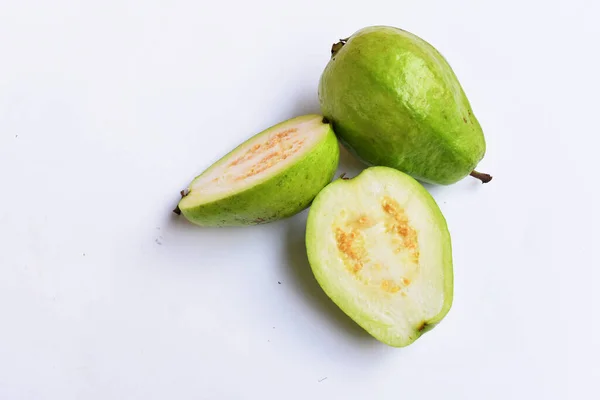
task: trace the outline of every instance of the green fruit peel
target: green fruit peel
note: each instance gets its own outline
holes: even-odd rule
[[[331,58],[322,74],[319,84],[319,96],[322,112],[332,123],[339,140],[356,156],[369,166],[388,166],[409,174],[420,181],[437,184],[452,184],[470,174],[486,182],[492,178],[474,170],[485,154],[486,144],[482,129],[454,72],[443,56],[431,45],[419,37],[398,28],[383,26],[374,26],[362,29],[333,46]]]

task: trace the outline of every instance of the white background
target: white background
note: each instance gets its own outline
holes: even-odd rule
[[[599,3],[593,0],[563,1],[287,1],[217,2],[199,1],[1,1],[0,10],[0,399],[543,399],[598,399],[600,315],[599,202]],[[306,259],[303,240],[306,211],[286,221],[245,229],[200,229],[172,215],[179,191],[196,175],[243,139],[283,119],[318,110],[316,87],[333,42],[367,25],[390,24],[416,33],[436,46],[452,64],[486,133],[488,152],[479,169],[495,176],[486,186],[470,178],[448,187],[428,187],[443,210],[452,232],[455,270],[455,302],[443,323],[407,348],[393,349],[373,340],[339,311],[316,285]],[[344,153],[339,172],[357,173],[362,166]]]

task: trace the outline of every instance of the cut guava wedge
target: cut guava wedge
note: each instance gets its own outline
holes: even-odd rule
[[[390,167],[369,167],[352,179],[338,179],[328,185],[317,195],[308,213],[306,240],[308,258],[316,280],[330,299],[345,313],[377,340],[394,347],[407,346],[438,324],[450,310],[453,298],[453,271],[451,237],[444,217],[436,202],[421,184],[409,175]]]
[[[297,117],[284,121],[257,134],[238,146],[196,177],[182,193],[182,197],[175,212],[182,214],[192,223],[202,226],[238,226],[262,224],[289,217],[305,209],[324,186],[331,182],[339,162],[339,146],[335,135],[329,123],[320,115],[310,115]]]

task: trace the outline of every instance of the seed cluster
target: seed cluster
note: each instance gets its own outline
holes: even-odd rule
[[[335,240],[342,257],[350,272],[360,280],[364,280],[360,273],[371,261],[365,245],[365,230],[375,225],[376,221],[365,215],[360,215],[335,228]],[[392,242],[394,246],[394,252],[397,254],[403,251],[408,252],[411,263],[418,264],[419,259],[418,232],[412,227],[402,207],[392,198],[386,196],[381,199],[381,206],[384,212],[384,222],[385,232],[392,234]],[[382,290],[389,293],[397,293],[411,284],[411,280],[406,277],[401,277],[398,282],[392,279],[382,279],[379,285]],[[379,272],[383,268],[388,269],[378,262],[369,267]]]
[[[261,144],[256,144],[246,151],[243,155],[231,162],[228,166],[233,167],[250,161],[251,162],[260,157],[257,161],[253,162],[252,166],[237,176],[232,179],[235,181],[239,181],[263,172],[270,168],[281,161],[286,159],[301,149],[306,139],[294,138],[294,134],[299,130],[296,127],[279,132],[272,136],[265,142]]]
[[[411,226],[405,212],[395,200],[385,196],[382,202],[382,208],[391,218],[386,221],[386,232],[391,233],[395,233],[394,241],[395,247],[394,252],[399,253],[404,250],[408,250],[411,256],[413,262],[418,263],[419,259],[418,239],[416,230]]]

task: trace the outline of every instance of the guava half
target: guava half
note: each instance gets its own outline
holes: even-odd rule
[[[192,181],[186,190],[182,191],[182,197],[175,212],[182,214],[192,223],[202,226],[240,226],[262,224],[289,217],[305,209],[324,186],[331,182],[339,161],[339,146],[335,135],[330,125],[322,116],[313,114],[296,117],[279,123],[253,136],[224,156]]]
[[[368,168],[352,179],[338,179],[328,185],[318,194],[309,210],[306,233],[307,254],[315,278],[326,294],[339,308],[376,339],[393,347],[405,347],[438,324],[450,310],[453,299],[453,269],[451,239],[444,216],[433,198],[415,179],[404,173],[389,167],[378,166]]]

